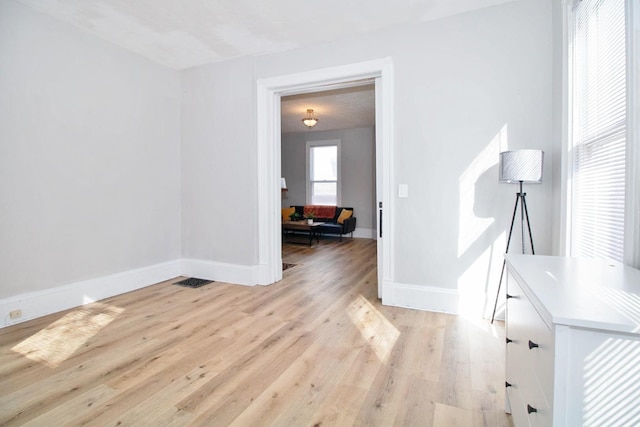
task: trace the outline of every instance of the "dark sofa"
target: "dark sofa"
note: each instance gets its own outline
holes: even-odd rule
[[[318,227],[318,233],[321,235],[339,235],[341,242],[342,240],[342,236],[350,233],[353,238],[353,232],[356,227],[356,218],[353,213],[352,216],[344,220],[341,225],[337,222],[342,210],[347,210],[354,211],[353,207],[336,207],[334,216],[330,218],[324,218],[317,215],[314,219],[315,222],[323,222],[324,224]],[[303,217],[305,210],[305,206],[290,206],[295,208],[296,213]]]

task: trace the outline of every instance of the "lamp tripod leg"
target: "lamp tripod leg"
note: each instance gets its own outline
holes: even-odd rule
[[[525,198],[523,194],[522,201],[522,207],[525,214],[528,230],[530,241],[532,254],[535,255],[535,252],[533,242],[531,227],[530,225],[528,211]],[[523,246],[524,244],[524,238],[523,240]],[[523,252],[524,254],[524,249]]]
[[[513,212],[508,238],[506,249],[505,253],[508,253],[511,239],[519,202],[520,201],[521,193],[518,193],[516,199]],[[503,278],[506,265],[506,258],[503,262],[501,273],[493,309],[491,320],[491,325],[494,320],[501,287],[502,280]]]
[[[524,228],[525,222],[524,209],[521,207],[520,212],[521,237],[521,248],[523,255],[525,252],[525,235]],[[521,201],[521,206],[524,202],[524,195],[521,191],[520,195]]]
[[[506,265],[506,258],[503,262],[500,278],[498,287],[497,289],[495,301],[491,319],[491,324],[493,324],[497,307],[501,286],[502,281]]]

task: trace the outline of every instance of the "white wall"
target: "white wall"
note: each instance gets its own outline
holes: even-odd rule
[[[257,259],[256,236],[257,232],[256,203],[257,196],[256,183],[255,114],[255,87],[251,57],[223,63],[193,68],[182,73],[182,131],[181,135],[182,157],[182,253],[184,258],[195,259],[242,265],[253,265]]]
[[[167,69],[12,1],[1,1],[0,6],[0,215],[0,298],[38,291],[149,266],[180,258],[180,152],[179,148],[180,92],[179,73]]]
[[[183,122],[183,181],[189,194],[183,197],[183,212],[190,212],[183,243],[193,256],[214,259],[221,257],[232,264],[255,265],[257,240],[255,120],[249,120],[255,109],[255,80],[391,56],[394,69],[394,192],[400,182],[409,184],[409,198],[395,198],[394,283],[414,287],[426,299],[433,290],[444,289],[452,299],[441,308],[451,311],[451,303],[462,303],[468,295],[476,308],[492,304],[494,283],[497,279],[516,190],[515,186],[497,183],[497,164],[499,150],[537,147],[547,152],[547,165],[552,163],[551,125],[552,59],[551,0],[522,0],[416,26],[348,38],[335,43],[192,69],[183,74],[185,114],[193,114],[198,118]],[[537,253],[551,252],[551,169],[547,168],[543,185],[526,187]],[[184,167],[187,161],[200,165],[194,171]],[[222,177],[227,177],[227,187],[214,184]],[[235,221],[245,221],[242,227],[234,227]]]
[[[232,275],[238,270],[245,281],[253,275],[258,262],[257,231],[256,79],[390,57],[394,66],[393,190],[401,183],[409,185],[409,197],[400,199],[394,194],[394,272],[391,278],[400,298],[394,304],[452,311],[469,299],[477,310],[491,304],[516,191],[515,186],[497,184],[497,153],[503,149],[540,148],[547,152],[546,165],[553,165],[556,153],[552,149],[552,31],[551,0],[521,0],[411,27],[346,38],[336,43],[315,45],[313,50],[302,49],[198,67],[177,74],[12,2],[0,2],[0,235],[0,298],[124,272],[182,258],[184,266]],[[537,253],[551,253],[551,168],[547,168],[543,185],[526,187]],[[429,305],[434,296],[446,297],[441,306]],[[408,288],[416,298],[402,300]]]
[[[371,230],[376,229],[375,216],[375,127],[315,132],[306,132],[283,134],[281,142],[281,161],[282,176],[286,178],[288,190],[282,197],[282,207],[306,204],[306,141],[341,140],[341,179],[342,199],[341,206],[353,207],[357,218],[357,228]]]

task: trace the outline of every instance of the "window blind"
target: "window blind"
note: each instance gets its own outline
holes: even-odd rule
[[[625,0],[583,0],[576,2],[574,9],[574,21],[570,63],[571,137],[572,170],[571,183],[571,255],[576,256],[606,258],[623,261],[625,185],[626,106],[626,67]]]

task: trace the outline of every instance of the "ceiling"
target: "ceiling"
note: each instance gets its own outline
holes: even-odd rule
[[[316,2],[295,0],[17,0],[24,4],[166,66],[177,70],[248,55],[258,55],[283,51],[299,47],[337,40],[346,36],[427,21],[510,1],[505,0],[325,0]]]
[[[307,94],[303,94],[283,97],[281,104],[281,133],[313,132],[328,130],[360,128],[361,127],[371,127],[375,125],[375,89],[373,84]],[[318,122],[313,128],[309,128],[301,122],[308,108],[313,109]]]
[[[334,41],[347,36],[437,19],[513,0],[325,0],[317,2],[294,0],[17,0],[21,3],[163,65],[178,70],[244,56],[268,54],[320,43]],[[369,85],[312,94],[304,94],[282,98],[282,133],[311,132],[374,126],[375,119],[373,86]],[[313,108],[319,121],[313,129],[306,128],[301,121],[308,108]]]

